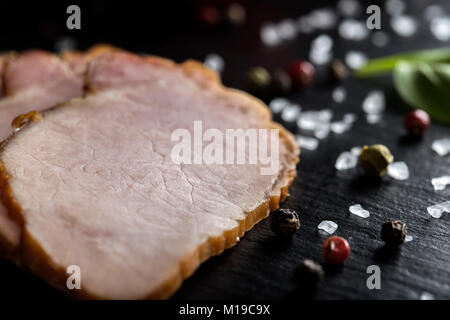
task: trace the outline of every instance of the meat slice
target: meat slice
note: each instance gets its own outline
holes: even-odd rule
[[[5,80],[0,86],[4,88],[7,96],[0,100],[0,141],[6,139],[12,130],[11,123],[16,116],[35,110],[40,111],[84,94],[84,73],[88,60],[104,53],[117,50],[111,46],[100,45],[92,48],[85,53],[75,53],[67,52],[63,60],[50,53],[38,50],[34,50],[15,55],[5,55],[0,58],[0,78]],[[9,217],[5,208],[0,203],[0,255],[10,255],[19,244],[21,234],[19,225]],[[71,56],[76,56],[77,61]]]
[[[80,97],[83,93],[83,79],[75,75],[71,70],[67,64],[57,57],[47,52],[34,50],[21,54],[7,62],[4,62],[5,67],[3,71],[4,87],[7,96],[0,100],[0,141],[8,137],[12,129],[11,124],[13,119],[19,115],[34,110],[42,110],[75,97]],[[9,217],[5,208],[0,204],[0,247],[3,254],[10,252],[19,244],[20,238],[20,227]]]
[[[1,182],[4,193],[3,202],[14,217],[25,222],[20,251],[23,265],[56,287],[66,290],[67,266],[78,265],[81,271],[81,290],[71,290],[73,294],[80,297],[118,299],[166,298],[175,292],[185,278],[191,275],[201,262],[236,244],[237,238],[270,213],[287,196],[287,189],[295,176],[299,150],[291,134],[271,120],[269,111],[261,102],[241,92],[223,87],[215,74],[192,61],[179,65],[160,58],[141,58],[127,53],[113,53],[96,58],[89,64],[88,81],[92,93],[81,99],[75,99],[42,114],[13,135],[0,151]],[[280,140],[279,153],[280,167],[270,175],[261,175],[262,164],[176,164],[170,156],[174,145],[170,135],[177,129],[185,128],[193,135],[194,121],[202,121],[203,131],[214,128],[223,133],[227,129],[278,129]]]

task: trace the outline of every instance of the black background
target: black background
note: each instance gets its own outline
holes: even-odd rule
[[[234,298],[269,299],[307,297],[322,299],[417,299],[424,290],[441,299],[450,299],[450,222],[447,214],[438,220],[431,218],[425,210],[429,205],[448,200],[450,191],[433,192],[431,178],[449,173],[450,157],[438,157],[430,148],[433,140],[450,134],[450,128],[434,123],[423,139],[414,141],[406,136],[403,127],[403,118],[408,109],[393,91],[389,77],[371,80],[348,79],[342,84],[348,91],[347,100],[339,106],[331,102],[331,91],[336,86],[328,81],[326,69],[319,67],[317,81],[312,87],[288,97],[302,105],[304,110],[332,108],[338,118],[348,112],[358,113],[359,119],[351,131],[341,135],[331,135],[314,151],[303,150],[298,170],[299,175],[291,188],[291,196],[282,206],[299,210],[302,226],[291,242],[280,242],[270,231],[268,220],[263,221],[246,234],[237,246],[204,263],[176,294],[174,299],[209,299]],[[301,35],[274,48],[266,48],[259,39],[259,27],[266,21],[277,22],[284,18],[295,18],[313,8],[335,5],[335,1],[242,1],[247,9],[247,23],[238,29],[229,26],[207,27],[197,22],[196,15],[200,1],[121,1],[60,1],[53,3],[38,2],[28,3],[3,1],[0,5],[0,50],[39,48],[54,50],[56,41],[64,37],[74,38],[80,50],[98,42],[110,43],[132,51],[165,56],[180,62],[189,58],[201,60],[209,53],[217,53],[224,57],[226,66],[222,79],[227,86],[244,88],[245,71],[252,66],[261,65],[271,69],[285,66],[295,58],[308,58],[309,42],[318,34]],[[353,249],[343,268],[326,268],[327,276],[314,293],[298,289],[292,279],[292,271],[302,258],[311,258],[321,262],[321,246],[326,237],[317,233],[317,225],[323,220],[334,220],[339,226],[336,235],[345,237]],[[408,163],[412,175],[408,181],[369,180],[358,171],[336,172],[333,166],[338,155],[354,146],[381,143],[388,146],[397,159]],[[402,38],[391,33],[387,16],[383,9],[382,29],[391,34],[390,44],[384,48],[377,48],[368,40],[353,42],[339,39],[336,30],[325,32],[335,39],[335,55],[342,60],[349,49],[362,50],[371,57],[415,49],[446,45],[432,38],[422,15],[427,4],[439,1],[407,1],[409,13],[421,20],[420,32],[412,38]],[[27,274],[3,259],[0,263],[1,290],[8,298],[66,298],[63,294],[47,287],[42,281]],[[414,240],[394,252],[386,252],[379,236],[381,224],[389,219],[399,219],[405,222]],[[369,125],[360,107],[365,94],[374,87],[384,89],[388,97],[388,108],[379,124]],[[71,4],[79,4],[81,8],[82,29],[70,31],[66,27],[66,7]],[[382,273],[382,289],[370,291],[366,286],[366,268],[373,264],[380,265]],[[359,202],[372,213],[367,220],[349,215],[348,206]],[[439,2],[450,11],[448,1]],[[220,7],[228,1],[215,1]],[[294,133],[296,127],[287,125]],[[381,5],[384,1],[371,1]]]

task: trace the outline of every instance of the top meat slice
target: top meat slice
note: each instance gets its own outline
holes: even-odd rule
[[[99,55],[118,50],[119,49],[106,45],[97,45],[84,52],[66,51],[61,59],[50,53],[38,50],[34,50],[18,54],[7,54],[0,57],[0,80],[6,80],[0,86],[0,93],[4,89],[6,96],[0,100],[0,141],[6,139],[12,131],[12,122],[16,116],[33,111],[40,111],[77,97],[81,97],[84,93],[85,82],[84,78],[89,60]],[[17,222],[11,219],[3,205],[0,204],[0,255],[12,255],[20,242],[21,231]]]
[[[291,134],[271,120],[269,111],[261,102],[241,92],[222,87],[215,74],[192,61],[179,66],[159,58],[141,58],[127,53],[114,53],[96,58],[89,64],[88,81],[92,93],[81,99],[77,99],[42,114],[42,120],[28,124],[7,141],[0,153],[4,202],[11,214],[24,221],[24,232],[20,249],[22,264],[55,286],[66,290],[67,268],[74,264],[81,269],[81,289],[70,292],[82,297],[118,299],[168,298],[201,262],[235,244],[238,237],[268,215],[287,194],[287,189],[295,176],[299,150]],[[203,132],[210,128],[224,133],[228,129],[278,129],[280,141],[279,151],[279,167],[270,174],[261,174],[262,164],[178,164],[171,156],[174,145],[171,134],[178,129],[186,129],[193,137],[195,121],[201,121]],[[193,158],[199,150],[193,149]]]
[[[83,79],[75,74],[64,61],[49,53],[35,50],[20,54],[16,57],[10,57],[7,62],[6,56],[0,63],[3,67],[0,71],[2,76],[0,78],[4,79],[3,88],[7,96],[0,100],[0,141],[6,139],[12,131],[11,123],[15,117],[33,110],[39,111],[54,106],[55,104],[67,101],[75,97],[80,97],[83,93]],[[10,218],[5,208],[0,204],[0,251],[6,254],[18,246],[20,239],[20,228],[15,221]]]

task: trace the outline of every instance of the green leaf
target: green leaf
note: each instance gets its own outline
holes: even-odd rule
[[[440,63],[433,63],[418,61],[411,62],[405,61],[401,61],[396,64],[393,75],[395,88],[401,97],[412,107],[422,109],[428,112],[432,118],[439,121],[450,125],[450,64]]]
[[[393,70],[399,61],[407,61],[412,62],[416,61],[431,62],[450,62],[450,48],[442,48],[436,49],[424,50],[400,54],[393,55],[385,57],[373,59],[363,66],[356,71],[355,75],[359,77],[368,77],[385,73],[387,73]]]

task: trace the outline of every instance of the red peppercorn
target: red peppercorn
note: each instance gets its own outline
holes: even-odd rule
[[[420,136],[429,128],[430,124],[430,118],[427,112],[426,112],[422,110],[418,109],[411,112],[406,116],[404,124],[407,131],[411,134],[416,136]]]
[[[323,257],[326,263],[331,264],[343,264],[345,260],[346,260],[350,253],[350,247],[347,241],[341,237],[335,236],[330,237],[324,242],[322,250]]]
[[[307,85],[311,83],[313,79],[315,74],[315,70],[313,65],[307,61],[297,60],[290,65],[287,70],[293,82],[297,84],[300,88]]]
[[[206,5],[200,8],[199,16],[202,22],[206,24],[212,25],[216,25],[220,22],[221,18],[221,15],[219,11],[215,6],[210,5]]]

